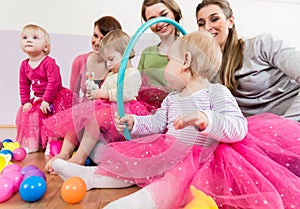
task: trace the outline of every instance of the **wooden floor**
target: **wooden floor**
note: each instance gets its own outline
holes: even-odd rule
[[[91,190],[86,193],[84,198],[79,203],[75,204],[69,204],[65,202],[60,196],[60,189],[63,182],[59,176],[55,175],[46,174],[47,180],[47,188],[46,192],[42,198],[38,201],[33,203],[24,202],[21,198],[18,192],[16,193],[8,200],[6,202],[0,203],[0,209],[100,209],[110,202],[114,200],[132,193],[138,190],[138,187],[133,187],[122,189],[95,189]],[[27,155],[25,159],[21,163],[17,163],[23,166],[33,164],[37,166],[42,170],[45,164],[45,163],[49,158],[48,156],[44,156],[44,152],[38,152]],[[0,140],[5,138],[9,138],[14,139],[15,135],[15,129],[9,128],[0,128]]]

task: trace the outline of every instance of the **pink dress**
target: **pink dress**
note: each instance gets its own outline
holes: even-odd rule
[[[68,89],[62,86],[60,70],[53,58],[46,56],[39,66],[34,69],[31,68],[28,63],[28,59],[23,61],[20,67],[20,96],[22,105],[29,102],[32,104],[32,108],[28,112],[23,112],[21,106],[18,111],[16,119],[17,135],[16,141],[20,143],[22,147],[26,147],[34,150],[40,146],[45,147],[48,141],[55,140],[60,136],[48,132],[48,131],[43,124],[43,120],[64,110],[69,108],[74,104],[78,102],[78,98]],[[52,111],[47,114],[42,113],[40,109],[39,110],[42,100],[51,104]],[[31,97],[30,92],[30,87],[34,93],[34,97]]]
[[[248,124],[248,133],[245,137],[247,129],[235,103],[231,99],[227,101],[231,97],[227,92],[209,90],[197,93],[194,100],[194,107],[187,102],[178,98],[173,101],[168,96],[156,113],[154,117],[136,117],[135,122],[136,128],[132,129],[132,134],[145,134],[150,127],[157,132],[162,131],[155,124],[164,119],[168,121],[167,126],[168,130],[167,134],[153,134],[123,142],[116,142],[98,148],[96,152],[96,161],[98,165],[97,174],[110,176],[147,187],[152,192],[157,208],[162,209],[174,209],[182,207],[192,199],[189,189],[191,184],[214,198],[220,208],[260,209],[273,208],[279,209],[288,208],[300,208],[300,127],[300,123],[271,114],[263,114],[247,118]],[[209,116],[211,125],[201,132],[195,131],[194,127],[187,128],[177,132],[172,129],[173,115],[177,111],[184,113],[199,108]]]
[[[109,74],[100,88],[105,89],[109,92],[112,101],[109,101],[101,99],[92,100],[81,103],[74,106],[72,108],[55,115],[52,117],[44,121],[45,126],[52,132],[63,137],[70,131],[79,134],[84,127],[92,121],[97,122],[99,129],[95,130],[96,132],[100,131],[101,138],[95,135],[99,133],[95,133],[94,132],[95,137],[105,143],[108,143],[116,141],[125,140],[125,138],[117,131],[113,120],[115,112],[117,112],[116,98],[117,78],[118,74]],[[124,102],[124,112],[139,115],[148,115],[149,112],[142,102],[136,101],[135,98],[141,83],[140,73],[137,70],[133,68],[129,70],[127,68],[125,75],[124,90],[124,98],[127,102]],[[81,137],[78,135],[76,139],[68,139],[74,144],[78,144]],[[126,79],[127,74],[130,79]]]

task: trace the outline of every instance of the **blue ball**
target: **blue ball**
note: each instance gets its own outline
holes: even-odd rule
[[[12,142],[14,141],[8,138],[5,139],[4,140],[3,138],[2,143],[6,142],[10,143],[8,142]]]
[[[42,198],[46,191],[46,182],[42,177],[38,176],[31,176],[22,181],[22,182],[19,188],[19,193],[23,201],[29,202],[33,202],[37,201]]]

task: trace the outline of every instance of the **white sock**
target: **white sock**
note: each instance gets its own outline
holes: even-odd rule
[[[122,198],[112,202],[105,206],[103,209],[148,209],[154,209],[156,208],[155,203],[150,192],[145,188],[142,189],[134,193]]]
[[[95,188],[121,188],[128,187],[134,185],[133,183],[129,183],[122,180],[106,176],[95,174],[95,172],[97,168],[96,166],[83,166],[65,161],[61,159],[55,159],[52,164],[52,166],[55,172],[64,180],[74,176],[77,176],[83,179],[83,180],[86,184],[87,190],[89,190]]]

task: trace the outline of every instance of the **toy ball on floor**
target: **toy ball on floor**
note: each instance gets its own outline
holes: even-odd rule
[[[30,202],[35,202],[42,198],[46,191],[46,183],[44,179],[42,177],[38,176],[31,176],[25,179],[24,179],[20,186],[19,191],[19,193],[23,201]]]
[[[20,171],[22,168],[22,166],[18,164],[16,164],[12,163],[14,164],[10,164],[5,167],[2,171],[1,173],[3,176],[6,172],[11,171]]]
[[[38,176],[42,177],[46,182],[46,176],[44,172],[39,169],[32,169],[28,171],[24,174],[24,180],[32,176]]]
[[[50,155],[55,156],[59,154],[61,150],[63,142],[63,140],[58,140],[56,141],[51,141],[50,144]]]
[[[9,163],[9,159],[7,159],[7,156],[2,154],[0,154],[0,172],[2,172],[8,164]]]
[[[5,201],[9,199],[12,196],[13,192],[13,186],[14,186],[12,181],[7,177],[3,176],[0,176],[0,203]]]
[[[13,193],[17,192],[19,189],[21,183],[23,179],[23,175],[19,172],[21,171],[13,170],[9,170],[11,171],[6,171],[2,176],[8,177],[13,183]]]
[[[84,181],[79,177],[70,177],[62,184],[61,191],[61,196],[64,201],[71,204],[80,202],[82,200],[86,193],[86,185]]]
[[[13,160],[19,162],[23,160],[26,156],[26,150],[24,148],[20,147],[18,148],[17,148],[13,150]]]
[[[21,174],[25,175],[28,171],[33,170],[39,170],[39,168],[37,166],[33,165],[27,165],[25,166],[20,170]]]
[[[14,141],[8,138],[5,139],[4,140],[3,138],[2,143],[7,142],[12,142]]]

